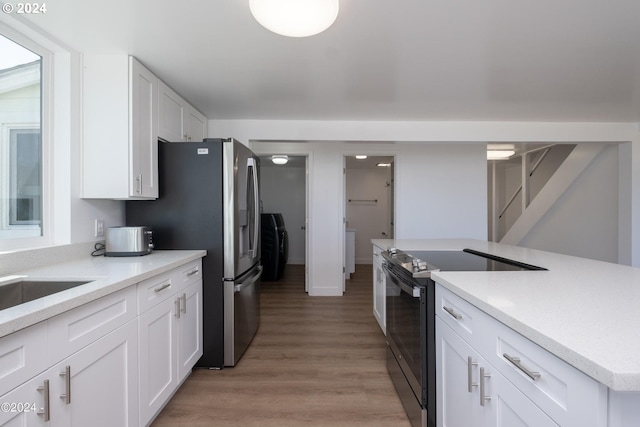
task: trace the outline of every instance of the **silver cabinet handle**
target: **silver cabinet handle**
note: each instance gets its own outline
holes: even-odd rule
[[[142,191],[142,176],[141,174],[136,176],[137,186],[137,193],[141,193]]]
[[[491,374],[485,374],[485,370],[483,366],[480,369],[480,401],[480,406],[485,406],[485,401],[491,400],[491,397],[485,396],[485,378],[490,378]]]
[[[454,309],[446,306],[443,306],[443,309],[453,317],[457,320],[461,320],[462,319],[462,315],[458,313],[456,313]]]
[[[160,292],[165,289],[170,287],[171,285],[171,283],[167,283],[159,287],[154,289],[154,292]]]
[[[472,358],[470,355],[468,358],[468,393],[472,393],[473,386],[474,387],[479,385],[477,383],[473,383],[472,376],[473,366],[477,366],[479,362],[473,362]]]
[[[66,393],[60,395],[60,398],[62,398],[68,406],[71,402],[71,376],[70,367],[71,366],[67,365],[64,371],[60,372],[60,377],[65,377],[65,383]]]
[[[188,274],[187,272],[187,276],[193,276],[193,275],[198,273],[199,272],[199,268],[195,267],[197,268],[195,268],[191,271]]]
[[[511,356],[504,352],[503,357],[504,357],[517,368],[525,374],[532,380],[534,381],[538,380],[542,375],[538,372],[531,371],[525,367],[521,364],[521,360],[519,357],[515,357]]]
[[[186,314],[187,310],[187,302],[186,293],[183,293],[181,297],[180,296],[182,308],[181,310],[183,314]]]
[[[43,386],[40,386],[36,389],[39,391],[44,391],[43,402],[44,400],[44,408],[38,411],[38,415],[43,415],[45,423],[46,422],[50,421],[50,415],[49,392],[49,380],[44,380]]]
[[[175,310],[174,316],[179,319],[180,317],[180,297],[178,297],[174,300],[174,304]]]

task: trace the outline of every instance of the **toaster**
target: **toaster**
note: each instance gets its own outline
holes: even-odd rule
[[[119,257],[136,256],[140,256],[149,254],[153,251],[152,232],[151,227],[143,226],[123,226],[119,227],[110,227],[106,229],[105,256]]]

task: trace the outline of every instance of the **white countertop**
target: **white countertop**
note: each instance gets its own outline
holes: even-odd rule
[[[4,336],[109,294],[207,255],[205,250],[183,250],[167,251],[155,251],[149,255],[137,257],[95,257],[87,256],[67,262],[29,270],[16,272],[11,274],[33,278],[67,280],[90,280],[92,282],[0,311],[0,337]]]
[[[371,242],[381,248],[395,247],[402,250],[454,250],[470,248],[546,268],[550,271],[504,272],[434,272],[432,276],[434,280],[480,309],[601,383],[616,391],[640,391],[640,269],[621,265],[512,246],[474,240],[410,240],[376,239]]]

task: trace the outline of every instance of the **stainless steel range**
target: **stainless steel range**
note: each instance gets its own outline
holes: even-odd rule
[[[402,251],[393,248],[382,252],[383,262],[382,266],[386,275],[387,368],[413,427],[436,427],[436,382],[435,368],[436,364],[435,343],[435,282],[430,278],[433,271],[509,271],[542,270],[545,269],[469,249],[459,251]]]

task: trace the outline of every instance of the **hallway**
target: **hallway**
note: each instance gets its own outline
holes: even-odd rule
[[[371,265],[358,265],[347,284],[347,291],[343,297],[308,297],[304,291],[304,265],[287,265],[284,278],[278,282],[263,282],[261,326],[251,345],[236,367],[219,370],[195,370],[154,422],[153,427],[184,426],[194,427],[231,426],[356,426],[409,427],[409,423],[386,370],[384,337],[372,313],[372,282]]]

